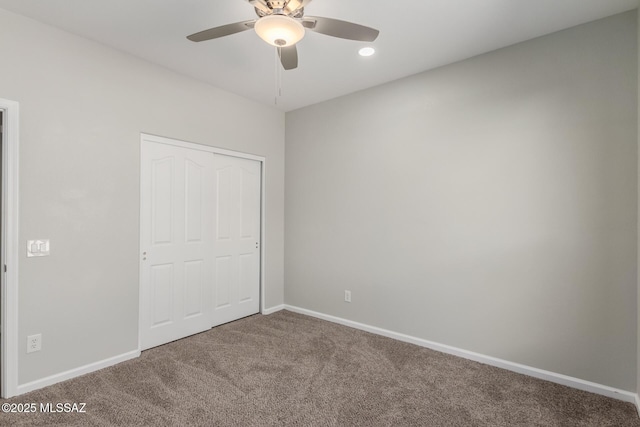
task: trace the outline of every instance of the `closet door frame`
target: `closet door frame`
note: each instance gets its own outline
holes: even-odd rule
[[[266,193],[265,189],[266,161],[265,157],[247,153],[225,149],[213,146],[179,140],[145,133],[141,133],[140,146],[140,150],[142,150],[143,141],[170,145],[228,156],[251,160],[260,162],[261,167],[260,200],[260,247],[259,268],[260,272],[259,281],[259,313],[264,314],[266,305],[265,304],[266,287],[265,274],[266,230],[265,223]],[[142,349],[140,328],[143,323],[142,314],[143,295],[142,294],[142,258],[141,256],[139,271],[139,318],[138,351]],[[142,243],[140,240],[139,245],[139,254],[142,250]],[[140,203],[142,200],[142,188],[140,188]],[[142,207],[140,207],[140,215],[142,215]],[[142,151],[140,157],[142,160]]]

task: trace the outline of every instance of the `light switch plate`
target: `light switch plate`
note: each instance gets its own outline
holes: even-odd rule
[[[49,239],[42,239],[38,240],[27,240],[27,257],[32,257],[49,256],[50,252],[50,246]]]

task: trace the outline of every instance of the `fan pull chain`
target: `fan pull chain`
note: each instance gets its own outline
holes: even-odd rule
[[[280,61],[278,61],[276,65],[278,70],[278,96],[281,97],[282,95],[282,67],[280,63]]]
[[[279,47],[275,47],[275,91],[274,104],[277,105],[278,103],[278,98],[282,96],[282,73],[280,63],[280,56]]]

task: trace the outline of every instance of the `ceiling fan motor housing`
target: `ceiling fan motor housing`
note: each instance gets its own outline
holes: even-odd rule
[[[268,6],[272,9],[283,9],[287,2],[287,1],[280,0],[276,0],[272,1],[271,0],[267,0],[266,2]]]
[[[304,4],[309,2],[309,0],[305,2],[298,0],[248,0],[254,7],[256,14],[260,17],[276,14],[286,15],[295,18],[302,18],[304,14]]]

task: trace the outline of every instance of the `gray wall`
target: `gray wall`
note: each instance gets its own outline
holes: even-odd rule
[[[638,277],[637,304],[638,315],[637,324],[637,331],[638,335],[637,340],[637,385],[636,390],[640,395],[640,277]],[[640,165],[640,107],[638,109],[638,142],[639,152],[638,165]],[[640,7],[637,11],[637,20],[638,24],[637,28],[638,40],[638,47],[640,50]],[[640,226],[639,226],[638,242],[637,253],[638,257],[637,268],[640,273],[640,248]],[[638,54],[638,81],[640,86],[640,54]],[[638,87],[638,104],[640,105],[640,87]],[[640,166],[638,172],[639,173],[638,177],[639,187],[640,189]],[[638,212],[640,212],[640,196],[639,199]],[[637,408],[640,412],[640,407]],[[640,225],[640,217],[639,219],[639,223]]]
[[[20,102],[20,210],[19,331],[19,384],[25,383],[137,349],[138,343],[139,148],[141,132],[154,134],[267,156],[266,256],[267,308],[283,303],[284,113],[197,82],[98,44],[0,10],[0,97]],[[26,239],[51,238],[51,256],[47,258],[25,258]],[[25,354],[26,335],[42,333],[42,352]]]
[[[573,28],[335,100],[287,113],[286,119],[285,268],[285,303],[626,390],[636,390],[637,299],[636,294],[637,198],[637,56],[636,11]],[[352,304],[343,302],[344,289],[352,290]]]

